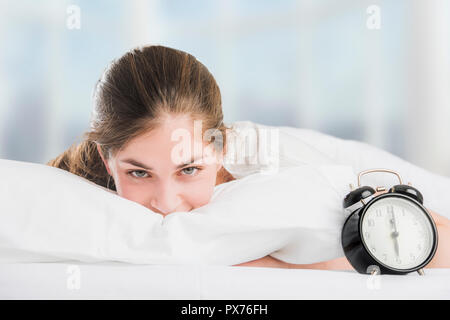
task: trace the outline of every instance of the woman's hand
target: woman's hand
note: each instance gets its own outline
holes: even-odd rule
[[[432,217],[435,222],[438,234],[438,247],[436,251],[435,255],[426,268],[450,268],[450,220],[428,209]]]

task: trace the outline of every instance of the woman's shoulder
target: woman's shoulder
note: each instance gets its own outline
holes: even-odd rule
[[[283,143],[289,142],[294,140],[301,141],[304,143],[325,144],[329,146],[344,140],[344,139],[331,135],[319,130],[310,128],[303,128],[284,125],[279,126],[273,125],[269,125],[247,120],[240,120],[228,124],[227,127],[230,128],[229,132],[232,136],[253,135],[253,134],[261,136],[266,135],[271,135],[279,137],[279,141]]]
[[[317,130],[287,126],[280,126],[268,125],[246,120],[242,121],[237,121],[229,124],[230,132],[227,132],[227,152],[226,156],[227,164],[225,167],[232,175],[238,178],[254,173],[264,171],[272,172],[280,167],[289,167],[301,165],[320,164],[332,164],[336,162],[336,154],[342,139],[326,134]]]

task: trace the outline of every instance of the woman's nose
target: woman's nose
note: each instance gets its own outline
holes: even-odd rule
[[[181,204],[181,200],[176,190],[168,190],[169,188],[162,187],[152,200],[151,203],[152,208],[156,209],[160,214],[166,215],[176,211],[180,204]]]
[[[171,209],[166,209],[169,207],[165,206],[160,206],[154,203],[156,202],[152,201],[151,206],[152,206],[152,210],[157,213],[164,215],[164,216],[176,211],[176,209],[175,208]]]

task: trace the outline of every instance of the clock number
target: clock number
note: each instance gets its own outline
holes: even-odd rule
[[[378,209],[376,211],[376,217],[381,217],[381,211],[382,210]]]
[[[375,223],[373,219],[368,219],[368,225],[369,227],[373,227],[375,224]]]
[[[394,213],[394,210],[392,205],[388,205],[386,209],[388,214],[390,214]]]

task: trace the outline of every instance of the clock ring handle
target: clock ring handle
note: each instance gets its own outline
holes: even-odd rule
[[[380,169],[371,169],[363,171],[358,174],[358,187],[362,185],[360,185],[360,180],[363,175],[374,172],[385,172],[395,174],[398,178],[400,182],[400,184],[403,184],[400,176],[398,173],[392,170],[387,169],[383,169],[379,168]]]

